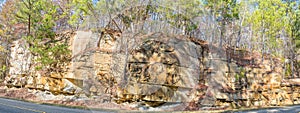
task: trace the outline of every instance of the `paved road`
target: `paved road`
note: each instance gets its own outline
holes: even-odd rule
[[[79,109],[75,109],[62,107],[46,105],[39,104],[27,102],[20,101],[16,100],[12,100],[8,99],[0,98],[0,113],[113,113],[113,111],[104,110],[100,111],[96,111]]]
[[[299,113],[300,111],[300,105],[297,105],[293,106],[289,106],[285,107],[273,108],[264,109],[254,110],[243,111],[235,112],[238,113]]]

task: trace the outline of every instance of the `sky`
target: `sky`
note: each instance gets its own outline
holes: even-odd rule
[[[0,0],[0,8],[1,8],[3,4],[4,4],[6,0]]]

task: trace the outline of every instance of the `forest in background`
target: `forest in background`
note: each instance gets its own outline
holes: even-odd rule
[[[8,69],[9,50],[10,44],[13,40],[24,38],[29,44],[30,51],[34,54],[40,56],[36,61],[40,64],[37,69],[46,69],[51,70],[51,66],[63,61],[70,60],[70,57],[61,57],[67,53],[70,53],[66,44],[58,43],[61,40],[54,38],[56,34],[66,30],[70,30],[74,31],[81,30],[91,30],[94,32],[100,32],[105,28],[111,28],[119,31],[123,33],[128,33],[132,34],[161,32],[173,35],[184,35],[201,39],[207,41],[211,44],[217,44],[221,47],[226,46],[234,47],[235,49],[261,53],[261,58],[264,59],[266,55],[279,58],[284,62],[286,77],[299,77],[299,71],[300,65],[299,61],[300,35],[300,0],[8,0],[4,0],[1,5],[0,20],[1,57],[6,65],[1,66],[0,71],[4,76]]]

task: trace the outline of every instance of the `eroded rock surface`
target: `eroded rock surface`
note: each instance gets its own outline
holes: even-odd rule
[[[63,63],[64,71],[60,73],[54,73],[47,74],[33,70],[34,68],[32,58],[35,58],[29,52],[24,43],[20,40],[14,42],[12,47],[10,72],[5,81],[6,85],[13,86],[18,86],[50,91],[56,94],[83,95],[99,100],[101,102],[109,102],[114,101],[118,103],[135,102],[143,102],[151,106],[159,106],[166,102],[179,103],[188,103],[189,107],[183,109],[196,110],[202,107],[212,107],[218,106],[223,108],[230,107],[249,106],[278,105],[299,103],[299,87],[300,80],[296,79],[285,80],[282,71],[282,62],[278,59],[270,57],[260,60],[259,55],[243,50],[238,50],[228,47],[219,47],[202,40],[180,36],[170,36],[159,33],[149,34],[141,34],[131,38],[124,36],[117,30],[107,30],[99,34],[88,31],[78,31],[74,37],[70,35],[69,40],[70,49],[72,52],[72,61]]]
[[[9,74],[5,79],[5,83],[8,84],[15,86],[22,86],[22,85],[26,84],[26,74],[29,74],[27,73],[31,71],[30,66],[32,63],[32,57],[33,57],[28,48],[28,44],[23,39],[19,39],[15,41],[14,41],[11,46],[11,50],[10,61]]]

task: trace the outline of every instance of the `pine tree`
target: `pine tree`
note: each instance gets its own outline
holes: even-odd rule
[[[61,62],[65,62],[68,58],[68,54],[70,54],[70,52],[67,47],[68,47],[66,43],[64,43],[58,42],[61,40],[56,39],[55,34],[54,28],[56,24],[56,20],[60,18],[57,12],[58,7],[51,2],[47,0],[22,0],[17,3],[18,8],[17,10],[16,17],[16,21],[27,26],[27,35],[22,37],[27,41],[28,44],[29,42],[30,47],[29,47],[32,53],[37,56],[37,59],[35,59],[38,65],[35,69],[44,69],[50,71],[52,70],[59,71],[59,68],[57,69],[56,65]]]

